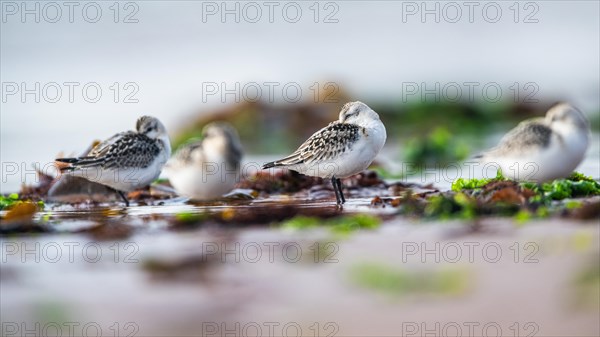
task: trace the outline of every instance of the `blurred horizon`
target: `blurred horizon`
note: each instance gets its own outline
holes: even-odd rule
[[[76,153],[86,148],[93,139],[106,138],[117,132],[132,129],[138,116],[149,114],[161,119],[172,136],[186,126],[192,117],[236,105],[236,101],[255,97],[256,90],[275,107],[312,102],[316,91],[321,92],[330,81],[350,97],[374,105],[407,106],[415,102],[428,104],[440,98],[453,99],[458,88],[467,103],[503,106],[539,101],[539,105],[561,100],[569,101],[592,118],[600,112],[600,33],[599,2],[569,1],[534,2],[536,9],[521,3],[517,14],[511,2],[480,2],[471,23],[465,6],[458,22],[452,23],[452,9],[440,4],[439,17],[427,13],[425,23],[412,6],[421,2],[371,2],[363,1],[320,3],[318,16],[312,2],[297,2],[302,12],[295,23],[278,11],[289,2],[280,2],[270,23],[264,3],[259,21],[253,24],[252,7],[243,12],[245,3],[240,3],[241,15],[225,14],[224,23],[219,8],[209,7],[222,2],[148,1],[122,3],[118,12],[107,2],[97,2],[102,14],[95,23],[87,22],[93,11],[83,16],[78,5],[71,23],[64,7],[59,21],[51,24],[54,8],[40,7],[40,22],[35,22],[35,15],[21,16],[20,10],[3,3],[0,51],[2,98],[0,103],[1,161],[23,163],[50,162],[58,152]],[[483,14],[479,9],[490,3],[498,5],[502,12],[495,23]],[[87,101],[99,87],[102,94],[94,104]],[[291,103],[295,91],[299,86],[302,90],[298,103]],[[17,184],[14,180],[2,183],[2,191]],[[39,104],[35,94],[21,94],[36,87]],[[53,103],[57,90],[63,91],[60,99]],[[495,103],[497,87],[501,89],[499,101]],[[81,89],[87,85],[89,90],[85,98]],[[226,2],[230,10],[237,3]],[[73,88],[73,103],[68,96]]]

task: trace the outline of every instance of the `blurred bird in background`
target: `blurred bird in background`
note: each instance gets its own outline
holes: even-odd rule
[[[482,163],[496,166],[500,168],[504,176],[511,179],[523,181],[543,182],[569,176],[584,158],[589,143],[590,131],[589,122],[582,112],[567,103],[558,103],[550,108],[546,114],[545,118],[536,118],[524,121],[505,135],[497,146],[475,157]]]
[[[205,126],[202,132],[202,139],[190,142],[182,146],[165,165],[164,171],[171,184],[178,194],[196,200],[208,200],[218,198],[232,190],[240,177],[240,165],[243,154],[242,146],[237,132],[230,124],[223,122],[214,122]]]

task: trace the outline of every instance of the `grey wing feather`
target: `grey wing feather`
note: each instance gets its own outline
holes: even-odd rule
[[[106,140],[93,147],[87,155],[89,157],[101,157],[106,154],[112,144],[113,144],[120,139],[119,138],[123,137],[127,134],[131,133],[135,133],[132,131],[125,131],[127,132],[122,132],[118,133]]]
[[[147,167],[153,162],[162,150],[157,141],[150,138],[142,134],[132,132],[124,135],[110,145],[108,150],[105,155],[104,167],[108,168]]]
[[[61,172],[66,172],[84,168],[103,166],[105,160],[105,156],[110,150],[112,145],[122,137],[126,137],[129,133],[136,134],[132,131],[118,133],[95,146],[87,152],[85,156],[70,158],[57,158],[55,161],[70,164],[69,166],[60,168]]]
[[[73,168],[81,168],[100,167],[106,169],[126,168],[131,167],[140,167],[144,168],[150,165],[155,159],[161,150],[157,142],[144,135],[130,131],[121,133],[116,135],[94,147],[87,156],[71,162]]]
[[[202,151],[203,147],[203,143],[202,140],[198,140],[186,143],[181,146],[174,155],[172,159],[183,163],[190,163],[192,160],[192,154],[197,151]]]
[[[268,168],[276,166],[291,166],[306,163],[312,163],[332,158],[351,149],[356,140],[360,137],[360,132],[364,130],[358,125],[333,122],[326,127],[316,132],[310,137],[293,153],[287,157],[265,165],[264,168]]]
[[[538,121],[526,121],[521,123],[516,127],[507,133],[500,141],[496,147],[485,153],[486,156],[493,155],[504,155],[508,153],[519,155],[524,155],[536,149],[549,147],[553,132],[547,125]]]

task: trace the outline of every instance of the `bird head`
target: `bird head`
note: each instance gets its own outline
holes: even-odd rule
[[[577,128],[575,129],[584,130],[589,129],[589,123],[587,119],[583,113],[571,105],[567,103],[558,103],[551,107],[548,111],[545,118],[547,123],[553,127],[568,126]]]
[[[222,148],[223,150],[227,150],[231,155],[235,156],[237,160],[241,159],[242,153],[242,146],[236,129],[228,123],[219,121],[207,124],[203,129],[202,133],[203,135],[203,147],[213,146]]]
[[[157,118],[149,116],[141,116],[137,121],[136,125],[136,129],[138,133],[143,134],[150,138],[154,139],[158,138],[167,134],[166,129],[164,126]]]
[[[345,104],[342,108],[339,115],[339,122],[344,123],[360,125],[364,125],[370,122],[375,121],[379,121],[379,115],[369,107],[365,104],[359,101],[351,102]]]

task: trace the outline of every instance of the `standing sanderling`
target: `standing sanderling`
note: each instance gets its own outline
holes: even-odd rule
[[[343,106],[339,114],[339,120],[333,122],[315,133],[310,137],[292,154],[280,160],[265,164],[262,168],[283,167],[307,175],[331,179],[336,196],[337,205],[341,205],[345,202],[340,179],[356,174],[366,169],[372,162],[386,141],[386,130],[377,113],[361,101],[347,103]]]
[[[588,146],[590,130],[588,121],[583,113],[567,103],[558,103],[549,109],[545,118],[536,118],[524,121],[505,135],[497,146],[475,157],[483,163],[496,166],[501,169],[504,176],[515,180],[541,182],[567,177],[576,168],[583,159]]]
[[[118,133],[94,147],[86,156],[74,158],[59,158],[55,160],[70,165],[59,164],[60,170],[110,187],[118,193],[129,207],[129,203],[123,192],[128,192],[148,185],[158,177],[171,152],[170,142],[165,127],[158,119],[148,116],[138,118],[136,125],[136,131],[129,131]]]
[[[201,140],[186,144],[175,153],[165,166],[164,171],[178,194],[197,200],[204,200],[215,199],[232,190],[239,179],[240,165],[243,154],[241,143],[236,130],[226,122],[214,122],[205,126],[202,132],[203,136]]]

